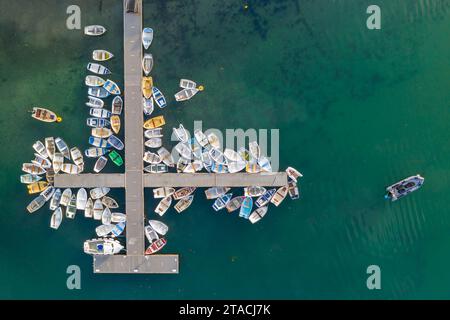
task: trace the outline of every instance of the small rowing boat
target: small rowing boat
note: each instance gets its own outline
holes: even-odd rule
[[[221,145],[220,141],[216,134],[214,133],[209,133],[207,137],[209,143],[212,147],[212,148],[216,149],[220,149]]]
[[[49,157],[45,147],[43,143],[39,140],[35,142],[32,147],[33,147],[34,150],[43,157],[46,158],[48,158]]]
[[[266,189],[264,187],[256,186],[250,186],[244,188],[244,195],[250,197],[258,197],[262,195],[266,192]]]
[[[30,202],[26,208],[29,213],[33,213],[38,210],[44,205],[46,201],[44,197],[41,195],[40,195],[34,199]]]
[[[188,144],[181,142],[179,142],[174,148],[181,156],[188,160],[192,159],[192,151]]]
[[[116,224],[112,230],[111,232],[111,236],[113,237],[117,237],[121,234],[122,234],[125,228],[126,224],[125,222],[121,222],[117,224]]]
[[[228,160],[233,162],[237,162],[244,161],[240,155],[235,151],[231,149],[227,148],[226,148],[223,153],[224,155],[227,159]]]
[[[56,147],[61,154],[63,154],[64,158],[68,159],[68,160],[72,159],[70,157],[70,151],[67,144],[62,138],[58,137],[56,137],[54,141],[55,141],[55,143]]]
[[[151,97],[148,99],[147,100],[144,96],[142,101],[143,105],[143,111],[145,115],[149,116],[153,113],[154,109],[154,101],[152,97]]]
[[[102,224],[106,225],[110,225],[111,223],[112,214],[109,208],[107,207],[103,209],[102,215],[102,219],[101,217]]]
[[[112,135],[112,130],[108,128],[103,128],[104,127],[100,128],[92,128],[91,133],[92,136],[100,138],[107,138]]]
[[[99,173],[106,165],[108,160],[109,159],[104,156],[102,156],[98,158],[94,166],[94,172]]]
[[[111,135],[108,139],[107,142],[113,147],[118,150],[123,150],[124,147],[124,143],[116,136],[115,135]]]
[[[241,161],[233,162],[229,161],[227,162],[228,166],[228,169],[230,173],[234,173],[239,172],[245,169],[247,164],[246,161]]]
[[[173,133],[178,140],[182,142],[187,142],[189,138],[189,135],[187,131],[182,124],[181,125],[180,123],[178,128],[173,128]]]
[[[22,167],[22,171],[34,175],[40,175],[45,173],[46,171],[45,169],[40,166],[33,163],[23,163]]]
[[[149,243],[153,243],[155,241],[159,239],[159,237],[156,231],[150,226],[145,226],[144,231],[145,231],[145,235]]]
[[[154,129],[150,129],[145,131],[144,134],[145,138],[149,139],[154,138],[159,138],[163,137],[162,130],[162,128],[156,128]]]
[[[230,190],[230,188],[226,187],[212,187],[205,190],[205,192],[206,198],[210,200],[211,199],[215,199],[220,197]]]
[[[265,206],[265,205],[269,203],[273,196],[276,192],[276,188],[274,188],[268,190],[255,201],[256,206],[259,207]]]
[[[161,148],[157,150],[158,155],[159,155],[164,163],[165,164],[170,167],[174,167],[175,165],[175,163],[172,155],[168,150],[163,147],[161,147]]]
[[[117,151],[113,150],[108,154],[109,157],[116,166],[120,166],[123,165],[123,160],[122,158]]]
[[[145,167],[144,166],[144,171],[150,173],[163,173],[168,172],[168,166],[164,164],[152,164]]]
[[[109,74],[111,74],[111,71],[107,68],[100,64],[94,63],[88,63],[87,67],[87,71],[88,70],[96,74],[104,75]]]
[[[253,205],[253,200],[252,198],[247,196],[243,201],[241,206],[240,208],[239,217],[241,217],[247,219],[249,218]]]
[[[112,53],[105,50],[94,50],[92,56],[93,60],[98,61],[106,61],[114,57],[114,56]]]
[[[101,200],[102,200],[102,204],[107,207],[111,209],[115,209],[119,207],[119,206],[116,200],[108,196],[104,196]]]
[[[207,137],[200,129],[196,129],[194,132],[194,135],[196,140],[200,145],[202,147],[206,149],[209,144],[208,138]]]
[[[85,210],[87,204],[87,200],[88,198],[86,189],[82,188],[80,188],[77,193],[76,200],[76,206],[77,210]]]
[[[47,170],[49,168],[53,165],[52,164],[50,160],[41,156],[40,154],[36,153],[34,153],[35,157],[31,162]]]
[[[121,91],[118,85],[113,81],[109,79],[108,78],[104,84],[103,83],[103,88],[111,94],[116,95],[120,95],[121,93]]]
[[[88,102],[84,103],[89,107],[94,108],[102,108],[104,105],[104,101],[102,99],[91,96],[88,96]]]
[[[159,251],[165,246],[167,242],[166,239],[162,238],[160,238],[152,243],[146,250],[145,253],[145,255],[150,255],[155,253]]]
[[[85,150],[85,156],[89,158],[97,158],[104,155],[108,153],[109,150],[105,148],[92,147]]]
[[[84,216],[87,218],[92,218],[93,216],[93,200],[91,198],[87,198],[89,199],[87,200],[84,212]]]
[[[104,237],[110,234],[113,229],[114,229],[115,225],[111,224],[107,225],[103,224],[95,228],[95,231],[98,237]]]
[[[42,176],[31,174],[25,174],[20,176],[20,182],[24,184],[29,184],[40,181],[42,178]]]
[[[50,159],[53,160],[54,155],[56,150],[55,142],[53,137],[49,137],[45,138],[45,143],[46,151]]]
[[[169,229],[167,225],[160,221],[156,220],[149,220],[149,225],[159,234],[163,236],[167,233]]]
[[[265,207],[261,207],[252,212],[250,216],[249,215],[249,219],[252,224],[256,223],[265,216],[268,210],[268,207],[264,206]]]
[[[110,126],[110,121],[106,119],[100,118],[87,118],[86,124],[90,127],[95,128],[103,128],[109,126]]]
[[[41,121],[50,123],[51,122],[61,122],[61,118],[58,117],[54,112],[44,108],[37,107],[33,107],[31,116],[35,119]]]
[[[185,101],[191,99],[194,95],[198,93],[199,91],[199,90],[195,88],[193,89],[184,89],[178,92],[174,95],[177,102]]]
[[[103,207],[102,203],[100,199],[96,199],[93,206],[93,216],[94,220],[101,220],[103,211]]]
[[[111,147],[107,141],[106,139],[98,138],[99,137],[90,136],[89,139],[89,144],[93,145],[94,147],[103,148],[107,148]]]
[[[71,164],[63,163],[61,166],[61,171],[68,174],[79,174],[81,172],[80,167],[76,166],[75,164]]]
[[[145,146],[151,148],[158,148],[162,146],[162,139],[160,138],[151,138],[145,142]]]
[[[228,193],[226,194],[225,194],[216,199],[213,205],[212,206],[215,211],[218,211],[226,207],[230,201],[232,197],[232,193]]]
[[[180,200],[175,204],[174,209],[179,213],[180,213],[184,211],[192,204],[194,197],[195,196],[191,195],[186,197],[185,197]]]
[[[121,125],[121,121],[119,116],[117,115],[112,115],[110,118],[110,122],[112,130],[117,134],[120,132]]]
[[[88,25],[90,26],[85,26],[84,30],[84,34],[90,36],[98,36],[102,35],[106,32],[106,28],[100,25]]]
[[[150,98],[152,95],[153,80],[152,77],[143,77],[142,80],[141,84],[143,96],[147,99],[151,99]]]
[[[101,108],[90,108],[89,114],[94,117],[99,118],[110,118],[111,116],[111,112],[105,109]]]
[[[303,177],[303,176],[299,171],[292,167],[288,167],[286,170],[286,172],[289,178],[295,182],[297,182],[297,180],[299,177]]]
[[[111,214],[111,222],[114,223],[119,223],[126,222],[126,214],[118,212],[115,212]]]
[[[165,108],[167,104],[164,96],[161,91],[157,88],[153,86],[152,88],[153,94],[154,99],[156,103],[159,108]]]
[[[153,194],[155,199],[160,198],[164,198],[172,195],[175,191],[175,189],[171,187],[161,187],[153,190]]]
[[[87,75],[85,79],[85,83],[87,86],[94,87],[99,87],[104,85],[105,84],[105,80],[102,78],[98,76],[92,75]]]
[[[61,207],[58,207],[53,213],[51,217],[50,224],[50,228],[57,230],[62,222],[63,216]]]
[[[165,120],[163,116],[162,115],[160,116],[154,117],[149,119],[146,121],[145,122],[143,126],[146,129],[152,129],[160,127],[164,125],[165,124]]]
[[[143,157],[143,161],[150,164],[158,164],[162,161],[159,155],[158,154],[147,151],[148,152],[145,152]]]
[[[62,165],[64,161],[64,157],[62,153],[58,152],[55,152],[53,160],[53,167],[55,174],[59,173],[59,172],[61,169]]]
[[[186,197],[192,194],[196,189],[196,187],[184,187],[174,192],[173,196],[174,200],[178,200]]]
[[[169,208],[172,202],[172,197],[170,196],[164,198],[160,201],[155,209],[155,212],[161,216],[165,215],[164,214]]]
[[[76,196],[74,195],[73,194],[66,208],[66,217],[70,219],[74,219],[76,214],[77,209],[76,208]]]
[[[149,75],[153,67],[153,58],[152,54],[147,53],[145,54],[144,55],[142,61],[142,67],[145,74],[147,76]]]
[[[99,98],[105,98],[109,96],[111,94],[103,87],[89,87],[88,90],[88,95]]]
[[[297,183],[293,181],[289,181],[288,184],[288,193],[291,199],[294,200],[299,199],[299,192],[298,188]]]
[[[97,187],[95,188],[90,190],[90,197],[95,200],[102,198],[104,196],[109,193],[110,189],[111,188],[105,187]]]
[[[276,206],[279,206],[281,203],[285,198],[288,192],[288,188],[287,186],[283,186],[283,187],[278,188],[274,195],[273,196],[270,201],[272,203]]]
[[[197,85],[194,81],[186,79],[180,79],[179,85],[181,88],[188,89],[194,89],[198,86]]]
[[[142,43],[145,49],[147,50],[151,44],[153,40],[153,29],[147,27],[143,29],[142,36]]]
[[[61,198],[60,205],[65,206],[67,206],[70,201],[70,200],[72,196],[72,190],[70,188],[66,188],[63,192]]]
[[[417,175],[406,178],[386,188],[386,192],[385,198],[390,200],[395,201],[417,190],[422,186],[424,182],[424,178],[417,174]]]
[[[39,181],[27,185],[28,193],[28,194],[32,194],[39,193],[46,189],[48,185],[49,184],[45,181]]]
[[[77,147],[74,147],[70,149],[70,152],[72,159],[75,164],[76,165],[81,168],[84,167],[84,160],[83,156],[81,152]]]
[[[112,114],[119,115],[122,113],[123,105],[123,100],[120,96],[116,96],[112,101],[112,111],[111,109]]]
[[[238,196],[233,198],[227,203],[226,208],[229,213],[230,213],[240,208],[243,202],[246,197],[244,196]]]

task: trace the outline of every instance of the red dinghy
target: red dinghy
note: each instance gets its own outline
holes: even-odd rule
[[[163,248],[167,242],[165,238],[161,238],[157,240],[150,245],[145,252],[146,255],[154,254]]]

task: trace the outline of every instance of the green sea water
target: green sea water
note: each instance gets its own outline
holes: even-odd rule
[[[192,206],[179,216],[172,209],[162,219],[171,227],[164,253],[180,253],[180,273],[176,275],[96,275],[92,273],[92,259],[82,252],[82,241],[92,238],[97,223],[78,214],[75,221],[64,221],[57,232],[48,228],[51,212],[45,208],[32,215],[26,213],[25,208],[31,198],[18,180],[22,163],[32,159],[32,143],[47,136],[60,136],[70,145],[85,149],[90,132],[84,123],[87,116],[86,89],[83,83],[92,50],[104,48],[117,56],[106,65],[113,71],[112,79],[123,85],[122,1],[102,0],[0,0],[0,131],[2,156],[0,160],[0,223],[3,233],[0,248],[0,298],[123,299],[263,299],[311,299],[315,298],[380,299],[450,298],[450,258],[449,171],[450,153],[448,127],[450,116],[449,44],[450,4],[448,0],[418,1],[382,0],[248,1],[248,9],[244,9],[244,2],[232,0],[144,1],[144,25],[154,28],[155,36],[151,49],[155,62],[152,74],[156,85],[169,98],[169,104],[162,114],[167,118],[165,145],[171,148],[170,129],[180,122],[192,130],[194,120],[203,120],[203,128],[280,129],[280,169],[293,165],[305,174],[300,183],[301,200],[287,200],[278,208],[273,207],[260,223],[252,225],[234,215],[214,212],[199,190]],[[395,203],[388,203],[383,198],[385,186],[418,172],[427,179],[421,190]],[[66,29],[66,8],[73,3],[81,7],[82,25],[100,24],[109,31],[102,38],[86,38],[81,31]],[[180,78],[193,79],[207,88],[187,103],[177,104],[173,98]],[[45,124],[33,121],[27,111],[37,105],[48,106],[64,118],[61,124]],[[66,267],[79,264],[82,273],[81,290],[67,290]],[[382,30],[368,30],[366,8],[377,3],[382,11]],[[366,268],[374,264],[380,266],[382,290],[368,290]],[[154,217],[151,190],[146,190],[146,217]],[[124,205],[124,191],[115,189],[112,194]],[[104,172],[121,171],[109,164]]]

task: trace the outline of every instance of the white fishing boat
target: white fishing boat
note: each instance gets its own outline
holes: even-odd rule
[[[103,224],[95,228],[95,231],[98,237],[105,237],[109,235],[114,228],[116,226],[112,224],[104,225],[106,224]]]
[[[89,199],[87,200],[84,212],[84,216],[87,218],[92,218],[93,216],[93,212],[94,206],[93,202],[91,198],[87,198]]]
[[[253,141],[249,143],[249,149],[250,155],[256,159],[257,160],[259,159],[261,155],[261,151],[259,146],[257,142],[258,141]]]
[[[107,138],[113,134],[112,130],[108,128],[92,128],[91,133],[92,136],[94,137],[103,138]]]
[[[42,157],[47,158],[49,157],[46,149],[44,145],[41,141],[37,140],[33,145],[33,148],[36,152],[42,156]]]
[[[64,159],[64,157],[62,153],[57,152],[54,154],[53,161],[53,169],[56,174],[60,172]]]
[[[96,74],[104,75],[109,74],[111,74],[110,70],[102,65],[97,63],[88,63],[87,67],[87,71],[88,70]]]
[[[104,85],[105,84],[105,80],[102,78],[98,76],[93,75],[89,75],[85,77],[85,85],[91,87],[99,87]]]
[[[70,149],[70,153],[73,161],[79,168],[83,168],[84,166],[84,160],[83,156],[81,152],[77,147],[74,147]]]
[[[153,97],[151,97],[148,99],[147,100],[144,96],[142,99],[143,107],[143,111],[145,115],[149,116],[153,113],[154,109],[154,102]]]
[[[275,193],[276,193],[277,189],[273,188],[268,190],[255,201],[256,206],[259,207],[260,207],[264,206],[269,203]]]
[[[113,100],[112,101],[112,111],[111,109],[112,114],[119,115],[122,113],[123,107],[123,99],[119,96],[115,96]]]
[[[272,169],[271,164],[268,158],[264,156],[261,156],[258,160],[258,162],[257,162],[262,171],[268,172],[272,172]]]
[[[151,129],[145,130],[144,134],[145,138],[149,139],[154,138],[159,138],[163,137],[162,130],[162,128],[154,128],[156,129]]]
[[[295,182],[297,182],[297,179],[304,176],[300,173],[300,172],[292,167],[288,167],[286,170],[286,172],[289,178]]]
[[[94,172],[99,173],[106,165],[109,159],[104,156],[100,156],[97,160],[94,166]]]
[[[182,124],[181,125],[180,123],[178,128],[173,128],[173,133],[176,139],[179,141],[186,143],[189,139],[189,135],[187,131]]]
[[[97,158],[104,155],[108,153],[109,150],[105,148],[102,148],[92,147],[85,150],[85,156],[89,158]]]
[[[53,160],[54,155],[56,150],[55,142],[53,137],[49,137],[45,138],[45,145],[47,153],[50,159]]]
[[[109,208],[107,207],[103,209],[102,216],[102,224],[106,225],[110,225],[111,223],[112,214]]]
[[[147,27],[143,29],[142,36],[142,43],[145,49],[147,50],[151,44],[153,40],[153,29]]]
[[[188,89],[194,89],[198,86],[197,85],[194,81],[186,79],[180,79],[179,85],[181,88]]]
[[[57,209],[59,207],[62,195],[61,189],[57,188],[53,194],[51,200],[50,199],[49,209],[53,211]]]
[[[96,61],[106,61],[114,57],[114,56],[112,53],[105,50],[94,50],[92,56],[93,60]]]
[[[76,202],[76,206],[77,210],[85,210],[88,198],[86,189],[82,188],[80,188],[77,193]]]
[[[32,163],[41,167],[47,170],[48,169],[52,167],[52,164],[50,160],[41,156],[39,153],[34,153],[35,156],[34,160],[31,161]]]
[[[144,166],[144,171],[150,173],[163,173],[168,172],[168,166],[164,164],[151,164],[145,167]]]
[[[84,30],[84,34],[90,36],[98,36],[102,35],[106,32],[106,28],[100,25],[88,25],[90,26],[85,26]]]
[[[190,99],[199,92],[199,90],[195,88],[193,89],[184,89],[178,92],[174,95],[175,99],[179,102],[188,100]]]
[[[149,225],[159,234],[163,236],[167,233],[169,229],[167,225],[160,221],[156,220],[149,220]]]
[[[145,74],[147,76],[149,75],[153,67],[153,63],[154,63],[152,54],[146,53],[145,53],[142,60],[142,67]]]
[[[20,182],[24,184],[29,184],[40,181],[43,177],[38,175],[30,174],[24,174],[20,176]]]
[[[72,196],[72,190],[70,188],[66,188],[63,192],[61,198],[60,205],[65,206],[67,206],[70,201],[70,200]]]
[[[76,214],[76,196],[74,195],[73,194],[66,208],[66,217],[70,219],[74,219]]]
[[[263,218],[266,214],[268,210],[268,207],[264,206],[265,207],[261,207],[252,212],[249,217],[249,221],[253,224],[257,222]]]
[[[229,173],[234,173],[239,172],[245,169],[247,164],[245,161],[241,161],[233,162],[228,161],[227,163],[228,167]]]
[[[159,237],[156,231],[150,226],[145,226],[144,231],[145,231],[145,235],[148,241],[151,243],[159,239]]]
[[[191,173],[200,172],[203,168],[203,164],[201,160],[194,160],[194,161],[189,163],[183,170],[184,173]]]
[[[179,189],[175,191],[173,195],[172,195],[174,200],[179,200],[188,196],[192,194],[196,189],[196,187],[185,187],[180,189]]]
[[[93,216],[94,220],[101,220],[103,211],[104,210],[103,207],[102,203],[100,199],[96,199],[93,206]]]
[[[65,142],[64,140],[59,137],[56,137],[54,141],[59,152],[63,154],[64,158],[70,160],[70,152],[68,146]]]
[[[168,150],[163,147],[161,147],[161,148],[157,150],[157,154],[159,155],[161,159],[164,163],[165,164],[170,167],[174,167],[175,165],[175,163],[172,155]]]
[[[193,195],[190,195],[180,200],[175,204],[174,209],[179,213],[183,212],[184,211],[192,204],[194,197]]]
[[[119,241],[107,238],[103,238],[99,239],[95,239],[89,240],[84,242],[83,248],[85,253],[93,255],[113,255],[118,253],[124,248]]]
[[[262,195],[266,192],[266,189],[264,187],[256,186],[250,186],[244,188],[244,194],[245,196],[254,197],[258,197]]]
[[[81,172],[80,167],[74,164],[69,164],[65,163],[61,165],[61,171],[68,174],[79,174]]]
[[[281,203],[285,198],[288,192],[288,188],[287,186],[283,186],[283,187],[278,188],[276,192],[273,196],[270,201],[272,203],[276,206],[279,206]]]
[[[148,139],[145,143],[145,146],[151,148],[158,148],[162,146],[162,139],[160,138],[150,138],[152,139]]]
[[[105,109],[101,108],[90,108],[89,114],[94,117],[99,118],[110,118],[111,116],[111,112]]]
[[[44,197],[41,195],[40,195],[34,199],[30,202],[26,208],[29,213],[33,213],[38,210],[44,205],[46,201]]]
[[[144,157],[143,158],[144,162],[152,164],[158,164],[162,162],[161,158],[158,154],[147,151],[147,152],[144,153]]]
[[[185,143],[181,142],[180,142],[174,147],[177,152],[183,157],[190,160],[191,158],[192,160],[192,151],[189,145]]]
[[[194,136],[196,140],[200,145],[201,147],[206,148],[209,144],[208,138],[207,137],[200,129],[196,129],[194,132]]]
[[[163,198],[158,204],[155,210],[155,211],[158,215],[163,216],[164,214],[169,208],[172,202],[172,197],[170,196]]]
[[[215,199],[220,197],[230,190],[230,188],[228,187],[212,187],[205,190],[205,192],[206,198],[210,200],[211,199]]]
[[[98,98],[105,98],[109,96],[111,94],[103,87],[89,87],[88,90],[88,95],[91,96]]]
[[[59,227],[62,221],[63,215],[61,207],[58,207],[53,213],[50,220],[50,228],[57,230]]]
[[[111,222],[114,223],[118,223],[125,222],[126,220],[126,214],[118,212],[113,212],[111,215]]]
[[[116,200],[108,196],[103,196],[101,200],[103,205],[111,209],[115,209],[119,207],[119,206]]]
[[[293,181],[289,181],[288,186],[288,193],[291,199],[294,200],[299,199],[299,192],[298,188],[297,183]]]
[[[229,161],[236,162],[244,161],[240,155],[235,151],[231,149],[227,148],[226,148],[223,153],[224,155]]]
[[[154,197],[155,199],[160,198],[164,198],[172,195],[175,191],[175,189],[171,187],[161,187],[153,190]]]
[[[105,187],[98,187],[90,190],[90,195],[92,199],[96,200],[101,198],[109,193],[110,189],[111,188]]]
[[[220,149],[221,145],[220,141],[216,134],[212,133],[209,133],[207,137],[209,144],[213,147],[211,148]],[[201,144],[200,141],[199,143]]]
[[[118,85],[113,81],[109,79],[107,79],[103,86],[106,90],[107,91],[111,94],[116,95],[120,95],[121,93],[121,91]]]

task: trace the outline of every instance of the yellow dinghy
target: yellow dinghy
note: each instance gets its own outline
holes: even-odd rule
[[[114,115],[110,117],[111,127],[115,134],[118,134],[120,130],[121,126],[121,121],[119,116],[118,115]]]
[[[29,194],[33,194],[41,192],[48,186],[48,183],[45,181],[40,181],[27,185],[28,191]]]
[[[143,95],[146,99],[150,99],[152,95],[152,91],[153,83],[152,77],[143,77],[142,80],[142,91]]]
[[[160,127],[164,125],[165,124],[165,120],[163,116],[158,116],[148,119],[149,120],[145,121],[144,126],[145,129],[152,129]]]
[[[40,121],[47,122],[61,122],[62,120],[61,118],[57,116],[54,112],[44,108],[38,107],[33,107],[32,114],[31,116],[35,119]]]

